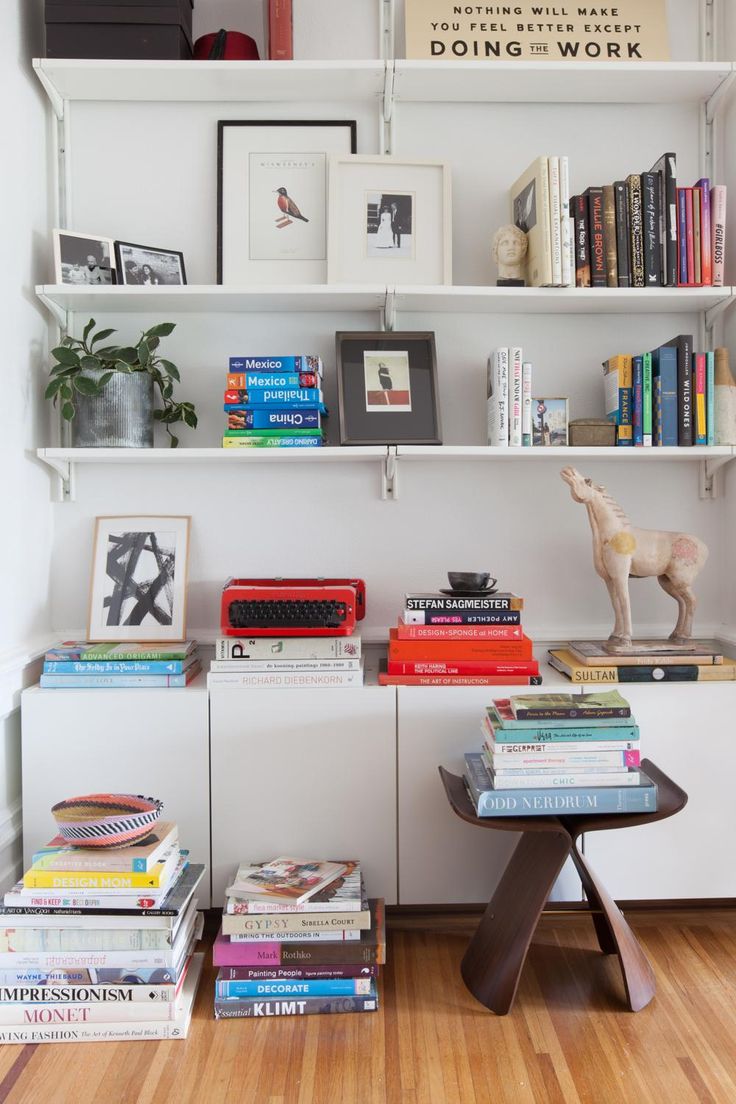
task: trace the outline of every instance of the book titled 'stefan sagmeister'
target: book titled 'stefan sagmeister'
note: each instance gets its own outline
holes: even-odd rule
[[[618,0],[614,7],[574,3],[550,6],[519,0],[511,5],[482,5],[458,4],[450,0],[405,0],[406,57],[459,60],[644,61],[670,60],[666,15],[666,0]]]

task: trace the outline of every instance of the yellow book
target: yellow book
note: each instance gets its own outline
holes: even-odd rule
[[[167,863],[156,863],[148,873],[97,871],[58,871],[30,869],[24,874],[23,883],[25,889],[60,889],[91,890],[158,889],[168,878],[170,871]]]
[[[684,655],[681,664],[657,665],[655,656],[650,665],[616,665],[614,661],[609,665],[597,666],[581,664],[569,649],[559,648],[548,651],[548,659],[551,666],[562,673],[574,683],[591,683],[648,682],[671,681],[676,682],[699,681],[736,681],[736,659],[724,657],[723,664],[699,665],[690,663]]]
[[[617,424],[617,440],[633,443],[633,357],[629,354],[616,354],[603,363],[604,377],[604,393],[605,411],[607,419]]]

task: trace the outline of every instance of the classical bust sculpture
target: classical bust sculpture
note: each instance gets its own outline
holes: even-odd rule
[[[498,278],[496,282],[497,286],[524,286],[524,268],[528,245],[527,234],[514,225],[509,224],[501,227],[495,233],[492,243],[492,256],[498,267]]]

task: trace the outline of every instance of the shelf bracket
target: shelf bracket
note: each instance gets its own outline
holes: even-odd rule
[[[37,297],[44,305],[55,320],[63,335],[68,332],[69,324],[69,318],[68,311],[38,288],[36,290]]]
[[[398,497],[398,463],[397,446],[387,446],[387,454],[382,463],[382,492],[381,496],[383,500],[396,500]]]
[[[389,286],[386,290],[386,296],[382,312],[381,325],[381,329],[387,332],[391,332],[395,329],[396,317],[396,300],[395,289]]]
[[[43,59],[34,59],[33,65],[37,76],[45,91],[48,97],[55,115],[60,122],[64,119],[65,109],[65,101],[53,83],[49,78],[43,67]]]
[[[724,79],[701,108],[701,154],[702,168],[704,175],[712,180],[716,180],[720,176],[719,156],[721,152],[718,142],[717,130],[721,115],[732,91],[736,80],[736,75],[732,70]]]
[[[714,330],[719,319],[734,303],[736,300],[733,295],[727,295],[722,299],[705,310],[704,316],[704,320],[706,343],[706,348],[711,350],[715,347],[714,334]]]
[[[383,60],[389,61],[394,58],[394,28],[395,24],[394,15],[394,0],[380,0],[379,7],[379,24],[380,46],[380,55]]]
[[[384,155],[390,155],[393,151],[394,125],[394,90],[395,64],[393,60],[387,60],[385,64],[384,79],[384,87],[382,99],[382,121],[381,150]]]
[[[700,464],[699,483],[699,498],[715,500],[718,496],[718,485],[717,474],[719,470],[733,461],[734,457],[733,452],[731,455],[702,460]]]
[[[72,461],[46,456],[44,450],[38,450],[37,454],[39,458],[56,476],[56,490],[55,501],[62,502],[72,502],[76,500],[75,483],[75,469]]]

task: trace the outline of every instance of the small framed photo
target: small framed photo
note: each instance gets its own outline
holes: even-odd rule
[[[330,161],[327,282],[367,283],[448,284],[452,283],[450,168],[444,162],[406,161],[393,157],[333,156]]]
[[[568,401],[567,397],[543,398],[532,398],[531,402],[532,424],[532,446],[568,446]]]
[[[92,235],[82,234],[60,229],[53,229],[55,273],[55,283],[93,286],[114,284],[116,280],[114,257],[114,243],[112,239]]]
[[[92,642],[124,641],[147,642],[184,640],[186,635],[186,595],[190,518],[186,516],[142,516],[101,516],[96,518],[87,638]]]
[[[218,284],[287,283],[326,283],[328,209],[327,204],[328,163],[330,154],[350,154],[356,151],[356,122],[348,120],[308,121],[271,120],[219,121],[218,125]]]
[[[441,433],[434,332],[337,332],[336,347],[340,440],[341,445],[406,444],[441,444]]]
[[[146,286],[169,285],[186,285],[186,278],[183,254],[179,252],[119,241],[115,241],[115,248],[119,278],[118,282],[125,285]]]

